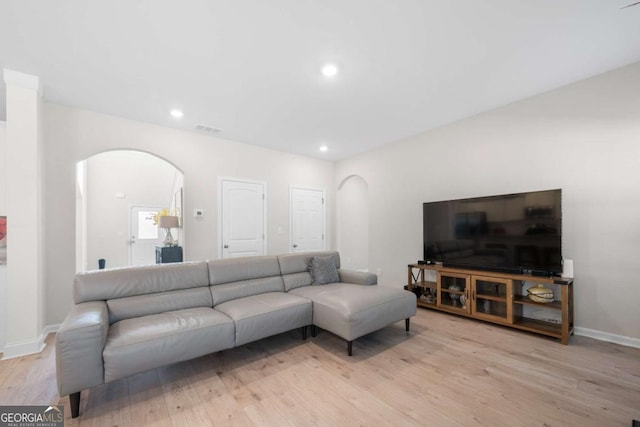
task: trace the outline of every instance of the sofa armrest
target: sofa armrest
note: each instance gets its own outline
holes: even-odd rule
[[[372,273],[356,271],[355,270],[339,269],[338,271],[340,276],[341,282],[348,283],[364,285],[377,285],[377,275]]]
[[[75,305],[63,322],[58,330],[56,337],[56,370],[58,389],[61,397],[104,383],[104,372],[102,355],[106,340],[109,324],[109,317],[106,302],[102,301],[92,301]]]

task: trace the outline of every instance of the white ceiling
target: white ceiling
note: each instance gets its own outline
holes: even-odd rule
[[[640,60],[640,6],[620,9],[633,0],[182,0],[98,0],[0,0],[0,67],[40,76],[47,101],[192,131],[199,123],[222,129],[219,137],[330,160],[340,159],[460,119]],[[342,72],[332,80],[321,76],[320,66],[328,60],[338,64]],[[182,108],[185,117],[177,121],[168,115],[171,108]],[[0,102],[0,121],[6,117],[4,102]],[[325,154],[317,150],[324,143],[330,148]],[[4,86],[0,84],[0,100],[5,98]]]

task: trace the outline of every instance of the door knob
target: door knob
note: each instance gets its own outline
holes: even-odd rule
[[[297,248],[299,246],[297,244],[293,244],[293,248]]]
[[[224,246],[222,246],[226,249],[230,247],[229,246],[228,244],[224,244]]]

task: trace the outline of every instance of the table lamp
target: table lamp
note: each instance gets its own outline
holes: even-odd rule
[[[178,242],[175,242],[171,233],[171,228],[176,228],[179,226],[178,217],[176,216],[160,216],[159,219],[158,226],[166,229],[166,233],[163,242],[164,246],[173,246]]]

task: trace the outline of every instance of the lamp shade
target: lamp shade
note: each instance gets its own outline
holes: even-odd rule
[[[158,226],[162,228],[177,228],[179,225],[177,216],[160,216],[159,219]]]

